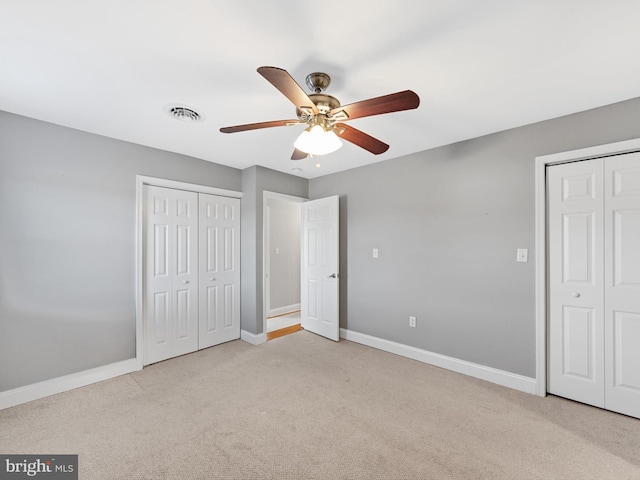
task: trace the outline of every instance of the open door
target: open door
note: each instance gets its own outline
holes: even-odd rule
[[[339,274],[338,270],[339,252],[339,228],[338,224],[339,216],[338,210],[339,200],[338,195],[326,198],[305,202],[302,208],[303,222],[301,290],[301,322],[304,329],[323,336],[335,341],[339,341]]]

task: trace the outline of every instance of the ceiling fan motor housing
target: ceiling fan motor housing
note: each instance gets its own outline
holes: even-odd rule
[[[332,110],[340,106],[340,102],[333,96],[321,93],[316,93],[308,95],[309,97],[317,107],[320,114],[327,115]],[[299,119],[306,122],[310,120],[313,116],[312,112],[301,111],[300,109],[296,109],[296,113]]]

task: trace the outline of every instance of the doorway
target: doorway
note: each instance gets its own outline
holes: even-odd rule
[[[263,330],[266,334],[267,341],[301,330],[300,314],[301,302],[300,275],[302,238],[301,233],[302,205],[307,199],[271,192],[264,191],[264,247],[263,251],[264,273],[264,323]]]
[[[295,215],[297,228],[291,227],[287,238],[296,242],[299,247],[299,255],[290,263],[289,277],[297,279],[297,284],[289,283],[291,291],[295,291],[299,302],[300,316],[300,323],[298,327],[291,326],[289,332],[277,330],[282,335],[303,329],[339,342],[339,197],[336,195],[309,201],[303,198],[274,193],[265,191],[263,198],[263,266],[265,271],[263,294],[263,332],[269,332],[268,318],[295,312],[293,303],[282,308],[286,311],[275,311],[272,290],[279,281],[274,274],[271,262],[283,253],[272,238],[273,226],[273,209],[269,207],[279,200],[295,203],[297,207]]]

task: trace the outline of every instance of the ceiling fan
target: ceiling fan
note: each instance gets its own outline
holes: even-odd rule
[[[324,93],[331,81],[330,76],[325,73],[317,72],[307,75],[305,83],[313,93],[307,94],[286,70],[276,67],[264,66],[257,69],[259,73],[289,99],[296,107],[297,118],[293,119],[270,121],[226,127],[219,129],[223,133],[232,133],[265,128],[303,124],[309,125],[293,144],[295,148],[291,160],[301,160],[310,155],[323,155],[337,150],[342,145],[341,138],[377,155],[388,151],[389,145],[343,122],[354,119],[387,113],[414,109],[419,106],[420,100],[415,92],[407,90],[342,106],[336,98]]]

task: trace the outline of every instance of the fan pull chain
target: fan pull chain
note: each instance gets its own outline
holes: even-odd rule
[[[309,157],[313,159],[315,158],[316,160],[315,167],[317,168],[321,168],[322,166],[320,162],[320,155],[316,155],[310,154]]]

